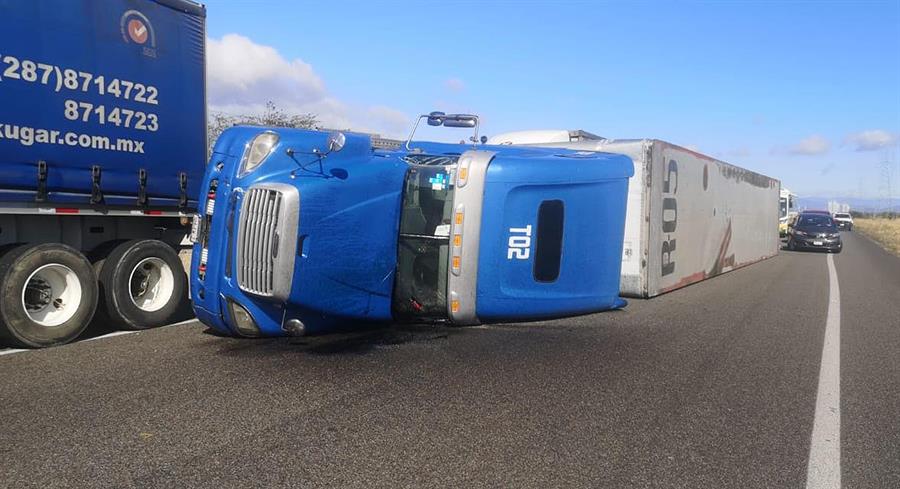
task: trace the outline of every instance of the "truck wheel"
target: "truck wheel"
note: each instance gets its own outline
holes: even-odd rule
[[[104,300],[104,311],[111,321],[124,328],[138,330],[164,325],[178,312],[182,303],[186,298],[186,279],[180,259],[173,249],[165,243],[155,240],[133,240],[122,243],[115,247],[107,257],[95,265],[99,268],[99,277],[101,290]]]
[[[22,245],[11,250],[0,259],[0,338],[16,346],[38,348],[67,343],[79,336],[88,325],[94,314],[97,305],[99,294],[96,277],[88,260],[76,250],[63,244],[47,243],[35,245]]]

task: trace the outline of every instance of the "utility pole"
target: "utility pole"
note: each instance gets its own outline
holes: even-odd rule
[[[879,191],[881,203],[881,207],[882,217],[893,217],[893,192],[891,183],[891,179],[893,171],[893,164],[890,149],[885,149],[880,166],[880,180]]]

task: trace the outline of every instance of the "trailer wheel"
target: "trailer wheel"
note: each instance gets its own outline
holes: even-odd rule
[[[165,243],[155,240],[133,240],[122,243],[115,247],[107,257],[95,265],[100,269],[99,275],[100,285],[104,301],[104,311],[111,321],[124,328],[138,330],[164,325],[177,313],[186,297],[186,279],[181,261],[173,249]]]
[[[88,325],[94,314],[97,305],[99,294],[96,276],[89,262],[80,252],[66,245],[54,243],[33,245],[22,245],[11,250],[0,259],[0,338],[16,346],[38,348],[67,343],[79,336]]]

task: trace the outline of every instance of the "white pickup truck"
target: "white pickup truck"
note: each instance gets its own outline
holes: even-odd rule
[[[833,214],[833,218],[835,222],[840,229],[844,229],[850,231],[853,227],[853,219],[850,213],[842,213],[838,212]]]

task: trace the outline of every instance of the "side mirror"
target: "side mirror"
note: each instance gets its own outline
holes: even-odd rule
[[[479,140],[478,136],[479,120],[478,115],[464,114],[448,114],[439,111],[435,111],[426,115],[424,114],[419,116],[406,142],[405,148],[409,151],[414,150],[409,146],[422,119],[426,119],[428,126],[441,126],[455,128],[474,128],[474,136],[469,139],[476,144]],[[487,140],[482,140],[483,144]]]
[[[475,128],[477,119],[476,117],[467,115],[460,114],[456,115],[450,116],[444,119],[443,124],[445,127],[462,128]]]
[[[444,124],[444,120],[443,116],[445,116],[444,112],[435,111],[428,114],[427,119],[427,124],[430,126],[441,126]]]
[[[345,145],[346,141],[346,137],[343,133],[339,132],[333,132],[328,135],[327,143],[328,152],[338,152],[342,150]]]

